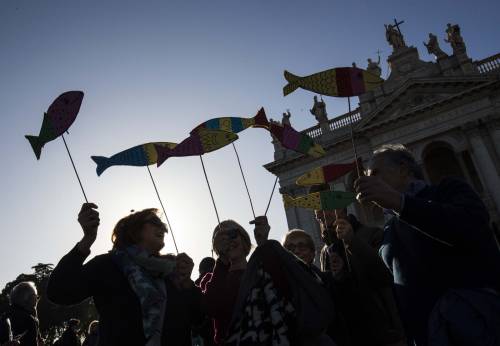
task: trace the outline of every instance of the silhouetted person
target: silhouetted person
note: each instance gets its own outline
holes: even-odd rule
[[[37,346],[41,339],[39,333],[39,325],[36,308],[38,301],[38,297],[37,290],[33,282],[21,282],[14,287],[9,295],[10,305],[8,311],[0,317],[0,344],[7,343],[11,335],[14,340],[18,340],[20,345],[27,346]],[[10,333],[8,330],[10,324]]]
[[[358,199],[363,203],[375,203],[394,216],[385,224],[384,239],[380,252],[385,263],[393,275],[395,293],[409,343],[418,345],[448,345],[449,338],[459,340],[462,345],[487,345],[486,337],[498,331],[500,319],[500,253],[489,225],[489,215],[481,199],[467,183],[454,178],[445,178],[437,185],[430,185],[424,181],[421,169],[411,152],[400,144],[389,144],[375,150],[367,176],[359,178],[355,183]],[[431,312],[434,319],[430,321]]]
[[[198,287],[203,277],[208,273],[213,272],[213,270],[215,266],[215,261],[216,260],[211,257],[205,257],[200,261],[199,266],[199,275],[198,279],[195,280],[195,283]]]
[[[160,257],[159,252],[164,246],[164,238],[167,228],[157,215],[157,209],[145,209],[122,218],[116,225],[112,233],[113,249],[108,253],[97,256],[83,264],[90,253],[90,247],[95,241],[100,220],[96,204],[84,203],[78,217],[84,233],[82,240],[66,255],[61,259],[51,275],[47,289],[49,299],[55,303],[63,305],[72,305],[92,296],[100,317],[99,328],[99,345],[145,345],[149,346],[164,345],[190,345],[190,325],[179,321],[199,319],[200,293],[189,278],[192,268],[192,260],[185,254],[179,254],[174,260]],[[177,293],[189,286],[192,287],[189,294]],[[184,315],[177,317],[180,310]]]
[[[80,320],[76,319],[71,319],[67,322],[67,326],[65,330],[59,339],[57,343],[57,346],[81,346],[81,342],[80,338],[78,334],[79,330]]]
[[[369,346],[388,345],[405,345],[404,333],[392,289],[392,278],[390,272],[385,266],[378,253],[383,237],[382,229],[362,224],[354,215],[348,214],[346,208],[336,210],[316,210],[315,214],[320,226],[325,244],[321,252],[321,265],[323,271],[331,273],[335,301],[339,311],[346,323],[348,335],[344,340],[350,339],[349,343],[338,341],[342,345]],[[313,192],[330,188],[326,185],[312,187]]]

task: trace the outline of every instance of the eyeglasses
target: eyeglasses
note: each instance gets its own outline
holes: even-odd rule
[[[284,245],[285,249],[286,249],[289,251],[293,252],[296,250],[297,250],[301,251],[310,249],[310,247],[308,244],[301,242],[295,244],[293,243],[289,243]]]

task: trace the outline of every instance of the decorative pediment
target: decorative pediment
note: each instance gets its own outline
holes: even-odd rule
[[[384,123],[391,122],[403,116],[419,111],[448,100],[451,100],[477,88],[481,88],[491,83],[493,79],[486,77],[469,77],[449,78],[417,79],[412,79],[408,80],[396,91],[391,95],[386,97],[384,101],[377,105],[375,109],[366,115],[362,115],[363,120],[356,126],[357,130],[362,130],[378,126]]]

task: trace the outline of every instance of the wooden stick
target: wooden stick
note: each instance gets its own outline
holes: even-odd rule
[[[278,176],[276,176],[276,177],[271,194],[265,211],[264,216],[267,216],[267,213],[269,209],[274,192],[278,181]]]
[[[252,212],[254,218],[255,220],[256,216],[253,205],[251,197],[249,190],[244,173],[242,167],[238,153],[235,145],[233,141],[232,145],[235,152],[240,170],[243,180],[246,190],[249,200]]]
[[[216,215],[219,227],[219,229],[221,229],[220,222],[219,214],[216,206],[213,194],[211,188],[206,171],[203,159],[201,155],[199,155],[205,177],[209,191],[212,201]]]
[[[86,202],[87,204],[88,202],[88,200],[85,192],[81,181],[75,165],[71,154],[67,144],[65,140],[64,135],[61,135],[62,138],[68,154],[72,165],[78,181]]]
[[[154,188],[159,201],[166,219],[167,224],[172,236],[172,237],[176,251],[177,254],[179,254],[178,248],[176,242],[171,225],[170,224],[167,214],[158,190],[151,172],[149,166],[146,166],[148,171]]]

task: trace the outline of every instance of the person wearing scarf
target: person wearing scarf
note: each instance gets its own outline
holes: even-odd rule
[[[144,345],[148,346],[173,345],[186,345],[179,335],[190,334],[189,323],[185,323],[181,328],[169,329],[167,325],[172,319],[169,314],[175,315],[178,311],[169,311],[169,292],[179,296],[177,292],[187,287],[191,289],[189,266],[178,266],[181,262],[192,261],[185,253],[176,256],[160,256],[159,252],[164,246],[164,236],[167,231],[165,224],[158,217],[156,209],[145,209],[131,214],[121,219],[116,225],[112,234],[113,248],[109,253],[97,256],[83,264],[90,253],[90,247],[95,241],[100,220],[96,204],[86,203],[82,206],[78,219],[84,234],[82,240],[66,255],[61,259],[51,275],[47,289],[49,299],[56,304],[71,305],[92,297],[100,317],[99,332],[99,345]],[[188,311],[198,313],[191,307],[198,304],[195,291],[190,290],[187,300],[180,299],[180,303],[190,304]]]

